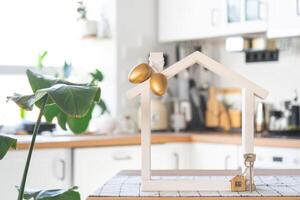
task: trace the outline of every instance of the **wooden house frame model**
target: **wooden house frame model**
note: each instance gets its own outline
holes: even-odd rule
[[[268,94],[266,90],[242,76],[226,67],[202,53],[196,51],[174,64],[163,70],[163,57],[161,52],[150,53],[149,64],[159,72],[165,75],[168,80],[182,71],[196,64],[201,65],[223,78],[232,82],[242,89],[242,146],[243,154],[249,153],[253,153],[254,149],[254,120],[255,104],[254,97],[256,96],[262,99],[266,98]],[[142,184],[141,187],[143,191],[213,191],[211,190],[228,191],[232,190],[229,180],[187,180],[183,179],[169,180],[157,180],[151,178],[151,121],[150,117],[151,107],[150,100],[151,94],[149,80],[146,80],[127,91],[127,97],[131,99],[139,95],[141,96],[141,154],[142,158],[141,173]]]

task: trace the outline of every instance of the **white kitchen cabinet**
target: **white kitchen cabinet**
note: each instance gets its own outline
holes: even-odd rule
[[[267,7],[266,4],[266,0],[221,0],[220,2],[222,5],[222,11],[221,22],[221,31],[223,36],[238,35],[257,33],[266,32],[267,28],[266,11]]]
[[[266,13],[266,0],[212,0],[208,1],[190,0],[158,0],[158,4],[159,14],[158,18],[159,30],[158,29],[159,40],[163,42],[172,41],[178,41],[198,39],[211,38],[215,37],[246,34],[266,32],[267,28]]]
[[[74,149],[74,185],[78,186],[83,199],[90,193],[93,192],[102,185],[109,179],[117,173],[122,170],[130,170],[134,169],[139,170],[141,169],[141,151],[140,146],[120,146],[116,147],[106,147],[90,148]],[[179,150],[175,151],[175,146],[168,144],[160,144],[156,145],[151,145],[151,159],[152,169],[174,169],[178,168],[180,164],[179,157]]]
[[[88,194],[93,192],[102,185],[110,178],[123,169],[139,169],[140,163],[140,154],[138,146],[125,146],[123,147],[108,147],[90,148],[74,149],[74,185],[79,186],[82,199],[84,199]]]
[[[237,145],[216,144],[196,143],[192,143],[192,151],[191,164],[191,168],[196,169],[215,169],[213,170],[222,169],[238,169],[238,163],[239,149]]]
[[[50,149],[46,150],[38,149],[33,152],[31,163],[28,174],[26,188],[45,189],[49,189],[66,188],[70,187],[71,183],[71,149]],[[15,187],[16,185],[20,185],[23,171],[28,151],[26,150],[19,150],[17,151],[9,151],[5,158],[0,161],[0,189],[1,199],[9,200],[17,198],[17,191]]]
[[[300,4],[299,0],[269,0],[268,3],[268,29],[267,36],[271,38],[289,37],[294,36],[299,36],[300,34]]]
[[[169,41],[191,40],[219,36],[220,32],[219,32],[221,9],[221,5],[218,0],[203,1],[195,0],[158,0],[158,12],[159,36],[159,40],[164,42]]]
[[[299,169],[300,167],[300,149],[294,148],[288,148],[268,147],[264,147],[256,146],[254,150],[257,156],[257,158],[255,162],[255,168],[272,169]]]

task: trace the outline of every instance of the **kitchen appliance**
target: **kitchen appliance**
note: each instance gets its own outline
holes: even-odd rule
[[[295,92],[295,96],[293,100],[285,101],[281,102],[280,107],[280,108],[276,110],[272,110],[270,113],[270,119],[269,130],[272,131],[299,131],[300,133],[300,105],[298,101],[298,95],[296,90]]]
[[[53,132],[53,131],[56,127],[56,125],[52,123],[42,122],[40,125],[38,132],[38,134],[40,134],[45,131]],[[22,129],[29,134],[32,134],[35,126],[35,122],[24,122],[22,125]]]
[[[187,101],[186,101],[179,103],[179,101],[178,100],[174,100],[173,105],[173,113],[171,116],[171,125],[172,129],[176,132],[178,132],[182,130],[185,130],[187,126],[187,122],[191,121],[192,116],[191,115],[191,110],[190,103]]]
[[[151,130],[154,131],[164,131],[168,130],[168,114],[167,109],[165,105],[160,98],[156,97],[155,96],[152,100],[151,98]],[[140,124],[141,116],[141,108],[139,108],[138,114],[139,118],[138,123],[139,128],[141,128],[141,122]]]

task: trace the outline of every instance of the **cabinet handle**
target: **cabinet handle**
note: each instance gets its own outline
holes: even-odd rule
[[[118,161],[125,160],[130,160],[133,158],[129,155],[123,154],[115,154],[111,157],[113,157],[113,159]]]
[[[57,159],[55,163],[55,165],[54,174],[56,178],[62,181],[64,181],[66,177],[66,164],[65,160],[61,159]],[[60,168],[57,167],[60,166]],[[58,172],[61,171],[61,173]],[[58,169],[60,170],[55,170]]]
[[[272,157],[273,162],[283,162],[283,157],[273,156],[273,159]]]
[[[224,159],[224,168],[227,169],[228,169],[228,162],[230,158],[229,154],[228,156],[227,154]]]
[[[179,169],[179,156],[177,152],[173,152],[173,155],[175,159],[175,169]]]
[[[62,173],[60,179],[61,181],[65,180],[66,174],[66,165],[65,160],[61,159],[59,159],[60,164],[61,162],[62,169]]]

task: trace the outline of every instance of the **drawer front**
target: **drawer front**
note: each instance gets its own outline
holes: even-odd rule
[[[255,152],[257,155],[257,159],[255,163],[255,167],[258,168],[263,168],[282,169],[290,169],[299,168],[300,166],[300,151],[299,149],[287,148],[282,148],[262,147],[255,147]]]

